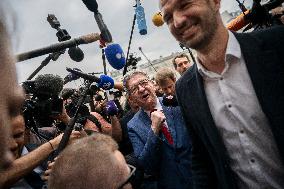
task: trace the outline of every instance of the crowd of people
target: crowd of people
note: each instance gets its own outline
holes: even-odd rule
[[[196,64],[185,53],[174,57],[172,68],[165,68],[158,70],[154,78],[139,70],[127,74],[123,81],[123,92],[115,95],[113,101],[108,101],[107,94],[99,88],[88,94],[85,101],[81,101],[82,90],[64,88],[59,95],[63,102],[60,112],[38,116],[31,115],[27,108],[31,108],[31,95],[17,83],[15,66],[4,16],[0,17],[0,164],[0,188],[25,189],[39,189],[43,188],[56,189],[72,188],[81,189],[93,188],[98,189],[197,189],[218,188],[222,189],[271,188],[279,189],[284,188],[284,147],[284,99],[281,92],[284,87],[284,64],[283,60],[284,26],[279,25],[247,33],[238,33],[230,31],[224,26],[219,12],[221,0],[160,0],[159,4],[163,17],[172,35],[183,45],[196,51]],[[75,126],[69,137],[67,146],[59,153],[58,149],[67,135],[65,129],[71,126]],[[121,95],[127,100],[123,106]],[[44,116],[44,121],[36,119]],[[178,80],[176,73],[181,74]]]

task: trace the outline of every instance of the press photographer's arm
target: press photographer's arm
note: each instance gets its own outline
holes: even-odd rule
[[[39,146],[39,147],[27,154],[22,156],[22,152],[24,151],[25,145],[25,125],[24,120],[22,115],[18,115],[12,119],[12,134],[11,139],[9,145],[10,149],[13,153],[16,159],[8,169],[0,172],[0,188],[9,188],[19,180],[23,178],[32,172],[34,168],[35,168],[41,164],[53,151],[57,149],[59,143],[62,137],[62,134],[58,136]],[[70,137],[70,141],[76,138],[80,138],[81,133],[75,130]]]

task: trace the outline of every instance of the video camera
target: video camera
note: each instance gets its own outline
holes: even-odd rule
[[[110,90],[109,93],[109,94],[114,96],[115,100],[117,98],[121,98],[119,97],[123,96],[122,92],[118,90],[114,91]]]
[[[24,104],[23,109],[23,113],[25,118],[26,126],[30,128],[35,126],[37,127],[46,127],[50,126],[54,120],[52,117],[62,113],[63,103],[63,99],[59,98],[59,94],[63,88],[63,80],[58,76],[50,74],[43,75],[39,75],[34,81],[26,81],[21,84],[25,92],[27,97]]]
[[[138,57],[132,53],[130,53],[129,56],[127,63],[129,67],[130,65],[133,71],[134,70],[137,68],[137,64],[140,60],[141,62],[141,57]]]

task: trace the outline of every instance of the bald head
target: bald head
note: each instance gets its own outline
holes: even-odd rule
[[[124,158],[118,150],[118,146],[113,139],[109,136],[97,133],[93,135],[82,139],[66,148],[55,162],[49,181],[49,189],[67,189],[71,188],[82,189],[87,189],[91,188],[96,189],[111,189],[116,188],[125,180],[126,180],[129,173],[129,170]]]

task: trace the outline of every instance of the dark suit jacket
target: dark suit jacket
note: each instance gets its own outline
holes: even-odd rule
[[[128,123],[128,132],[134,151],[134,153],[138,160],[138,163],[144,168],[145,172],[151,175],[157,176],[158,184],[158,188],[167,189],[183,189],[192,188],[191,179],[190,161],[191,149],[191,141],[187,132],[179,107],[166,107],[162,105],[162,108],[165,115],[167,124],[170,129],[174,141],[174,145],[170,145],[163,135],[157,136],[154,134],[151,128],[151,121],[147,113],[142,110],[138,111],[132,119]]]
[[[203,80],[197,69],[196,64],[186,72],[177,82],[176,89],[178,99],[187,127],[190,131],[193,146],[192,153],[192,166],[193,180],[195,188],[213,188],[232,189],[237,188],[234,174],[230,167],[229,157],[221,136],[219,134],[210,112],[203,85]],[[283,162],[284,162],[284,96],[283,92],[284,86],[284,26],[267,29],[251,33],[234,34],[240,44],[241,50],[255,91],[263,111],[268,118],[272,132],[274,136]]]

